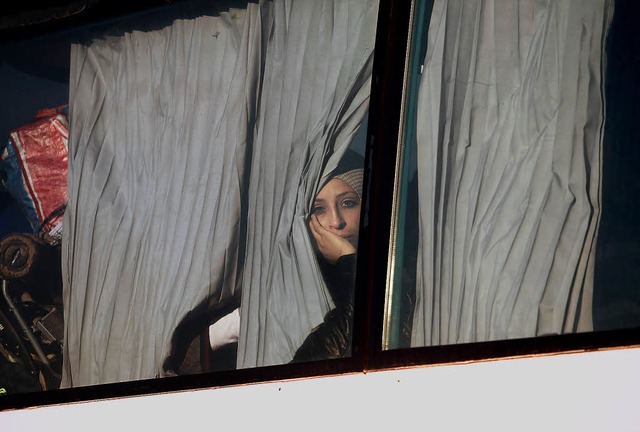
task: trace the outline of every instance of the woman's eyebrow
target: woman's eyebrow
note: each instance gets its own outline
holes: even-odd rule
[[[345,191],[336,195],[337,198],[340,198],[346,195],[352,194],[357,195],[357,193],[355,192],[349,191]]]

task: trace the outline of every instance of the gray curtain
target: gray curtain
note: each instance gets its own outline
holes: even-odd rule
[[[316,267],[303,220],[322,177],[336,164],[364,116],[367,105],[377,6],[376,1],[295,1],[276,0],[188,20],[177,20],[160,30],[127,32],[71,47],[69,194],[63,250],[65,325],[63,388],[163,376],[162,363],[169,353],[172,333],[184,315],[206,299],[224,301],[242,289],[242,313],[239,366],[287,362],[296,346],[331,306]]]
[[[595,243],[600,213],[601,153],[604,116],[603,90],[604,64],[603,46],[612,11],[610,0],[571,1],[535,0],[436,0],[431,19],[423,75],[420,82],[417,125],[420,243],[417,273],[417,300],[412,345],[419,346],[482,341],[590,330]]]
[[[296,1],[276,2],[274,9],[274,23],[267,50],[260,114],[250,182],[248,240],[243,283],[238,363],[239,367],[261,366],[288,362],[311,329],[321,323],[324,315],[333,306],[317,267],[306,226],[307,215],[319,186],[335,167],[362,122],[368,106],[372,61],[377,15],[377,1],[365,0],[351,1]]]

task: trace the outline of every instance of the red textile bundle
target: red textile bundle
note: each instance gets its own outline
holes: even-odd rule
[[[68,125],[68,118],[61,108],[54,108],[39,111],[34,122],[11,131],[10,140],[21,170],[24,188],[33,204],[41,230],[51,240],[59,239],[61,232],[63,215],[61,211],[67,203],[68,141],[69,132]]]

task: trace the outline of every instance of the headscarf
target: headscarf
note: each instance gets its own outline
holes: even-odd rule
[[[331,179],[340,179],[346,183],[354,189],[360,198],[362,198],[362,193],[364,169],[363,167],[364,163],[363,157],[359,154],[351,150],[348,150],[343,157],[335,171],[333,173]]]

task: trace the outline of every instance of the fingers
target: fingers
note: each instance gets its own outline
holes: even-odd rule
[[[317,217],[312,217],[309,222],[309,226],[312,234],[316,242],[318,249],[328,262],[335,263],[338,258],[349,253],[355,253],[355,249],[349,241],[332,232],[321,225]]]
[[[311,231],[312,234],[316,240],[317,241],[319,241],[319,237],[323,236],[322,235],[322,230],[324,229],[319,222],[317,218],[317,216],[312,216],[309,221],[309,227]]]

